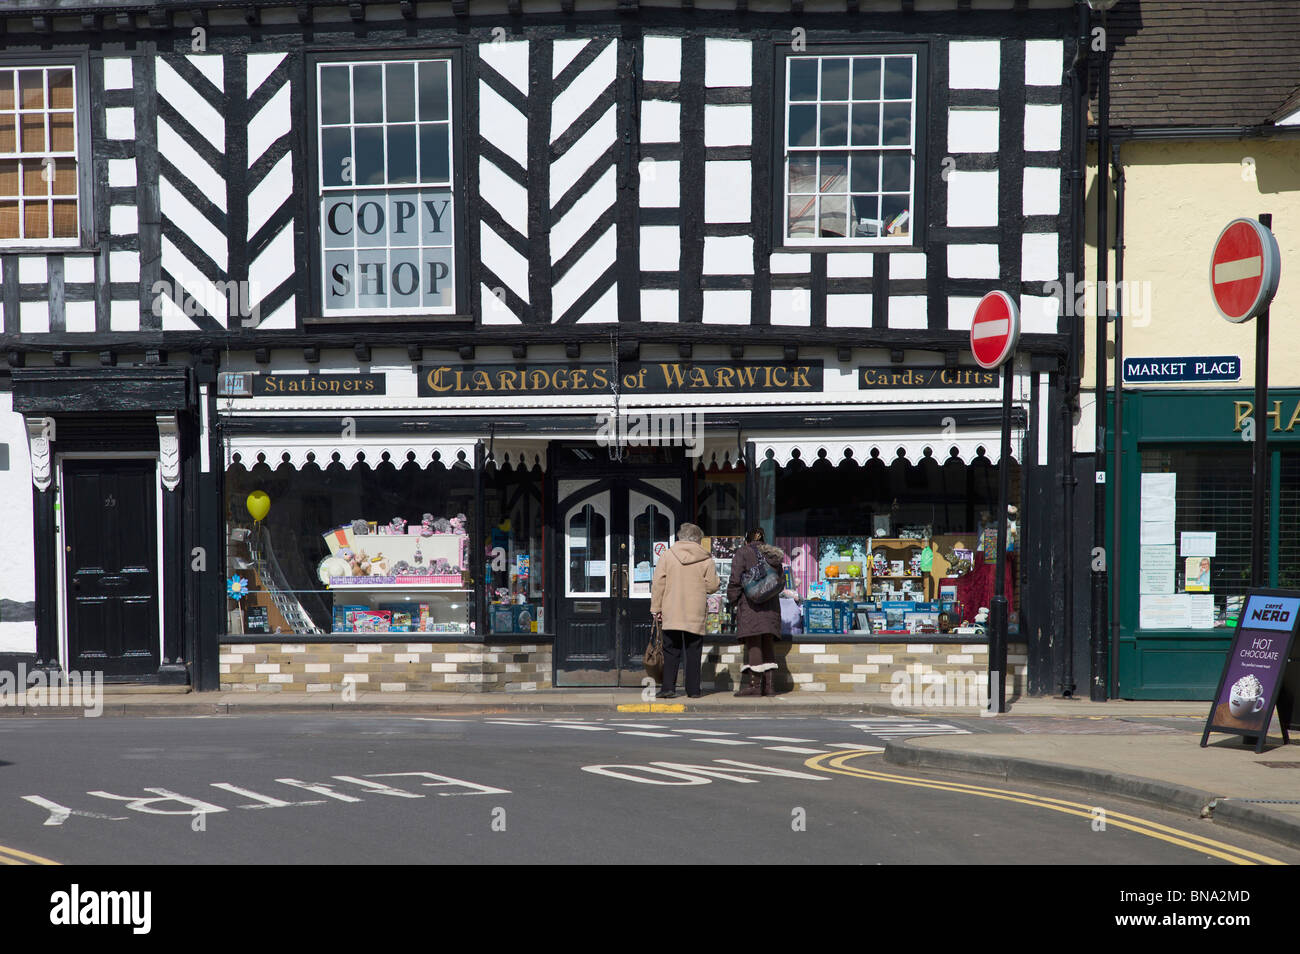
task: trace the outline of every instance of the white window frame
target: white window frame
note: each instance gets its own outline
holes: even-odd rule
[[[48,162],[58,163],[59,159],[72,159],[76,164],[76,192],[72,197],[48,194],[39,200],[47,208],[46,221],[48,233],[53,233],[53,199],[75,202],[77,228],[75,236],[0,238],[0,248],[75,248],[83,245],[83,234],[86,230],[85,213],[88,190],[85,172],[90,158],[83,154],[83,144],[89,140],[82,133],[85,111],[84,81],[86,65],[81,58],[61,59],[42,58],[32,59],[0,60],[0,71],[14,73],[14,110],[15,133],[14,152],[0,151],[0,161],[19,161],[18,195],[0,194],[0,202],[18,202],[19,231],[25,231],[27,197],[22,194],[24,165],[33,161],[43,166]],[[52,145],[50,118],[52,113],[72,113],[74,145],[71,150],[44,150],[38,153],[25,153],[22,148],[22,132],[21,117],[25,113],[40,112],[43,118],[46,144]],[[51,109],[48,99],[48,77],[50,70],[72,70],[73,103],[70,109]],[[43,97],[46,103],[38,110],[23,110],[21,103],[21,88],[17,79],[21,72],[39,69],[43,75]],[[46,178],[47,190],[53,178]]]
[[[781,245],[788,247],[863,246],[913,247],[917,242],[918,225],[917,221],[918,105],[923,78],[920,74],[921,59],[917,51],[879,50],[864,48],[853,51],[792,53],[784,58],[781,95],[782,115],[780,144],[783,156],[780,191],[781,201]],[[853,152],[883,155],[890,152],[908,154],[910,158],[907,231],[906,235],[842,236],[791,236],[790,231],[790,163],[792,156],[807,155],[815,157],[825,153],[844,153],[849,155],[848,168],[851,172]],[[790,81],[792,65],[795,61],[853,59],[879,59],[881,67],[880,127],[882,141],[884,132],[883,110],[886,103],[910,102],[910,136],[907,145],[851,145],[851,133],[853,94],[851,61],[848,99],[822,100],[820,81],[816,99],[792,101],[790,97]],[[818,111],[818,130],[820,130],[820,110],[824,104],[849,105],[849,128],[846,132],[846,144],[842,146],[790,146],[790,115],[792,106],[815,106]],[[909,100],[884,99],[884,60],[888,58],[908,58],[912,66],[912,88]],[[816,184],[819,191],[812,196],[814,232],[820,229],[820,200],[822,196],[844,196],[846,200],[846,229],[852,218],[852,196],[856,194],[874,194],[883,201],[883,196],[903,194],[883,191],[884,163],[878,164],[875,193],[853,193],[846,187],[843,191],[828,192],[822,187],[819,169]],[[877,228],[883,228],[887,224],[881,221]]]
[[[385,196],[400,192],[419,193],[434,190],[445,191],[450,200],[443,213],[450,231],[449,245],[353,246],[352,251],[385,249],[385,276],[391,296],[393,250],[413,250],[419,255],[426,249],[446,247],[450,252],[450,271],[444,286],[450,289],[451,303],[439,306],[422,304],[382,308],[374,306],[326,309],[327,290],[331,282],[328,253],[347,249],[327,246],[324,222],[319,230],[320,313],[325,318],[455,315],[464,304],[459,300],[461,279],[459,264],[461,239],[457,223],[463,195],[457,192],[456,135],[457,114],[455,98],[458,59],[443,55],[412,55],[370,59],[362,58],[317,61],[315,73],[315,146],[317,155],[315,194],[318,214],[323,215],[326,200],[329,195],[367,194]],[[326,128],[350,128],[352,132],[352,157],[356,158],[356,129],[377,128],[383,131],[386,151],[386,130],[395,126],[413,126],[416,132],[416,159],[417,181],[409,183],[387,183],[380,185],[326,185],[324,170],[324,132]],[[447,72],[447,89],[448,170],[445,182],[420,181],[419,172],[419,65],[427,62],[444,64]],[[355,116],[355,98],[350,94],[350,116],[347,124],[323,122],[322,84],[324,69],[348,68],[350,91],[354,69],[369,66],[381,67],[381,98],[385,118],[379,123],[357,123]],[[390,123],[387,117],[387,65],[415,66],[415,120]],[[355,296],[359,270],[354,268],[352,274]],[[417,288],[422,288],[422,275],[417,273]],[[387,179],[386,153],[383,165]],[[417,217],[424,213],[417,208]]]

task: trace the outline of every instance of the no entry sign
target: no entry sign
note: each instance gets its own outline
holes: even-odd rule
[[[1280,255],[1277,243],[1270,229],[1255,220],[1241,218],[1233,221],[1226,226],[1215,243],[1211,258],[1210,279],[1213,300],[1216,308],[1225,319],[1235,323],[1243,322],[1255,317],[1268,307],[1277,289],[1280,273]]]
[[[971,349],[977,363],[983,368],[990,369],[999,367],[1015,349],[1020,331],[1020,318],[1017,305],[1009,295],[1001,291],[993,291],[985,295],[976,308],[971,327]]]

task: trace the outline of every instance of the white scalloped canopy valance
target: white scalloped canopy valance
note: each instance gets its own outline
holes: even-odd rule
[[[953,457],[966,465],[982,458],[997,464],[1001,453],[1001,435],[996,431],[973,430],[968,432],[936,436],[936,432],[916,433],[895,432],[870,438],[848,435],[838,436],[824,432],[813,432],[806,435],[767,435],[755,437],[757,459],[760,464],[769,456],[782,466],[787,466],[795,457],[810,465],[823,455],[833,464],[839,464],[847,455],[861,465],[876,457],[888,465],[900,458],[912,464],[931,458],[941,465]],[[1012,460],[1020,460],[1021,434],[1012,433]]]
[[[399,468],[410,460],[422,467],[435,463],[451,468],[461,462],[473,467],[476,437],[437,437],[421,438],[403,435],[389,437],[369,436],[359,440],[344,440],[326,435],[260,435],[236,435],[229,439],[226,450],[226,465],[239,464],[250,469],[260,463],[276,468],[286,463],[298,470],[310,463],[323,468],[336,461],[349,468],[358,464],[373,467],[386,460]]]

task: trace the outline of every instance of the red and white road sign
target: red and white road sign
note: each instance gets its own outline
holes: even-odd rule
[[[1020,318],[1017,305],[1009,295],[1001,291],[992,291],[985,295],[977,305],[971,327],[971,349],[978,364],[985,369],[997,368],[1014,352],[1020,332]]]
[[[1220,234],[1213,248],[1210,267],[1212,298],[1217,309],[1224,318],[1235,323],[1244,322],[1260,314],[1268,307],[1276,292],[1280,275],[1280,254],[1276,240],[1271,231],[1256,220],[1241,218],[1229,223]]]

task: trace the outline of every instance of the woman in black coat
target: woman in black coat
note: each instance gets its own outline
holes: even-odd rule
[[[752,529],[746,535],[746,545],[734,553],[727,594],[736,619],[736,632],[744,647],[741,676],[742,686],[735,696],[774,695],[774,671],[776,667],[773,643],[781,631],[780,588],[767,600],[754,604],[745,593],[742,582],[747,571],[757,565],[759,560],[765,560],[779,572],[783,574],[784,554],[778,547],[766,545],[762,529]]]

